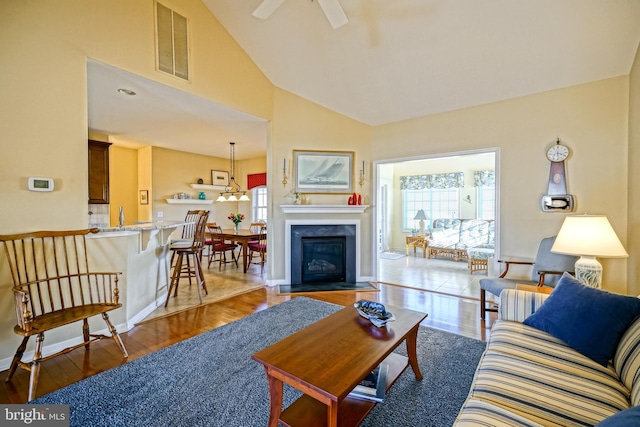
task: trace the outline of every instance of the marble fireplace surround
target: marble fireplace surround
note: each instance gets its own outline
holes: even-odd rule
[[[291,261],[292,241],[292,226],[309,226],[313,227],[328,226],[351,226],[352,229],[355,228],[355,253],[350,255],[354,257],[355,273],[348,274],[347,278],[349,282],[354,281],[361,281],[360,278],[360,220],[356,219],[352,220],[342,219],[324,219],[320,220],[306,219],[301,219],[297,220],[285,220],[285,278],[286,284],[292,284],[292,265]],[[341,227],[329,227],[333,229],[340,230]],[[340,233],[336,235],[344,235]],[[350,258],[348,253],[347,258]]]

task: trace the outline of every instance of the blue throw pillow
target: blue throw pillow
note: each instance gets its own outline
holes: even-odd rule
[[[640,406],[636,406],[619,412],[611,417],[607,418],[596,425],[595,427],[623,427],[636,426],[640,425]]]
[[[640,313],[640,298],[612,293],[599,289],[588,287],[565,272],[551,294],[535,313],[525,319],[524,324],[546,332],[563,341],[572,348],[606,367],[608,362],[613,356],[622,335],[629,325]]]

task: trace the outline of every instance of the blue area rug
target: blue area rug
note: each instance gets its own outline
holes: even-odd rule
[[[71,426],[220,426],[228,427],[267,426],[269,411],[269,391],[263,366],[251,359],[252,354],[338,310],[339,306],[299,296],[292,300],[181,342],[51,393],[31,402],[35,404],[70,403]],[[377,405],[364,422],[362,426],[450,426],[467,395],[477,364],[486,345],[480,341],[420,326],[418,341],[418,359],[424,379],[417,382],[410,368],[403,373],[387,394],[385,402]],[[283,406],[287,406],[300,396],[299,392],[285,385]],[[406,349],[402,346],[395,350],[406,355]]]

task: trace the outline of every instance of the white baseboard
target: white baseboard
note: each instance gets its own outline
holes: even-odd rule
[[[156,309],[162,303],[166,297],[160,297],[154,302],[146,307],[140,312],[126,323],[122,323],[114,325],[119,334],[127,332]],[[65,341],[59,342],[49,345],[44,345],[42,351],[44,357],[55,353],[83,342],[83,338],[81,334],[79,336]],[[8,370],[13,359],[13,356],[0,360],[0,371]],[[22,358],[23,362],[32,360],[35,350],[31,350],[24,353]],[[91,331],[92,334],[100,334],[109,336],[110,332],[106,327],[97,331]],[[22,338],[16,335],[16,336],[16,350]],[[77,330],[81,331],[81,327]],[[46,333],[45,335],[45,343],[46,341]],[[35,340],[35,336],[32,338]]]

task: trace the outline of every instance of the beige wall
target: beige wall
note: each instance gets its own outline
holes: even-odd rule
[[[138,215],[138,151],[135,149],[130,149],[113,145],[109,147],[110,185],[110,226],[115,227],[119,225],[119,208],[122,206],[125,218],[124,224],[129,225],[134,224],[139,220]]]
[[[192,79],[187,82],[155,71],[153,0],[116,0],[104,2],[88,2],[84,0],[66,0],[55,2],[30,1],[3,1],[0,17],[0,41],[3,54],[0,106],[3,118],[0,122],[3,158],[12,159],[0,168],[0,193],[4,197],[0,214],[0,233],[40,229],[85,227],[87,222],[87,114],[86,59],[91,58],[176,88],[266,119],[272,119],[273,87],[200,0],[171,0],[163,2],[188,17],[192,43],[190,47]],[[49,193],[36,193],[25,190],[28,176],[52,177],[55,181],[56,191]]]
[[[541,213],[538,200],[546,189],[549,164],[544,155],[545,149],[559,136],[573,151],[568,161],[569,191],[577,197],[577,212],[606,213],[625,245],[638,233],[639,211],[637,173],[634,167],[640,159],[638,132],[638,63],[631,75],[458,111],[372,128],[274,87],[199,0],[171,0],[164,3],[190,18],[192,80],[185,82],[155,71],[153,8],[152,0],[113,0],[104,2],[15,0],[4,2],[0,22],[0,39],[3,55],[0,106],[3,159],[12,159],[0,168],[0,232],[16,232],[36,229],[85,227],[87,211],[87,121],[86,58],[91,58],[271,121],[267,160],[267,169],[272,196],[270,212],[271,253],[282,253],[285,215],[278,209],[290,187],[282,187],[280,172],[283,158],[290,158],[293,149],[355,150],[357,165],[364,159],[369,167],[372,161],[495,147],[500,148],[502,233],[503,254],[531,256],[540,238],[557,232],[564,215]],[[632,270],[627,277],[626,260],[603,260],[606,287],[625,291],[627,278],[636,287],[640,249],[633,241],[630,247]],[[153,162],[153,210],[157,210],[161,200],[175,192],[188,190],[187,183],[198,176],[172,177],[156,189],[157,167]],[[28,176],[54,177],[57,190],[51,193],[36,193],[25,190]],[[276,256],[270,258],[268,279],[277,280],[284,278],[284,260]],[[345,203],[346,196],[310,195],[312,203]],[[374,232],[372,207],[362,216],[364,229]],[[183,210],[177,211],[165,203],[162,207],[169,217],[183,218]],[[372,181],[367,181],[361,190],[367,203],[371,203]],[[374,271],[371,255],[363,260],[363,275]],[[372,254],[374,237],[363,242],[363,254]],[[630,104],[635,117],[629,120]]]
[[[200,190],[191,188],[190,184],[196,184],[201,177],[206,185],[211,183],[211,169],[228,171],[230,168],[229,159],[208,156],[154,147],[152,156],[153,174],[153,193],[151,200],[153,207],[153,217],[158,220],[158,212],[162,212],[164,220],[183,220],[188,210],[200,209],[209,210],[209,222],[216,222],[224,228],[231,228],[232,224],[227,218],[229,212],[239,212],[245,214],[246,220],[241,224],[241,228],[248,228],[251,221],[251,202],[215,202],[220,192],[216,190],[205,190],[206,197],[214,203],[205,205],[195,204],[168,204],[165,200],[176,194],[183,192],[197,199]],[[236,180],[243,190],[247,190],[247,174],[260,173],[265,172],[266,162],[265,157],[236,162]]]
[[[288,186],[282,186],[282,173],[283,159],[292,160],[292,150],[323,150],[352,151],[356,152],[355,161],[356,165],[361,165],[363,159],[370,171],[372,157],[370,149],[371,127],[346,117],[285,91],[275,89],[274,119],[272,125],[272,139],[269,179],[272,204],[269,211],[269,234],[270,242],[269,253],[284,254],[285,219],[304,219],[308,216],[304,214],[283,214],[280,205],[292,202],[284,196],[291,190],[293,179],[290,173]],[[361,228],[365,235],[361,240],[362,246],[361,275],[370,276],[373,271],[372,253],[373,249],[373,208],[369,208],[365,213],[357,218],[361,218]],[[310,204],[347,204],[348,195],[309,194],[304,196]],[[272,256],[268,265],[270,277],[275,280],[284,280],[285,272],[284,257]],[[365,195],[365,204],[371,203],[371,183],[369,179],[361,189],[356,183],[356,191]],[[326,218],[326,215],[313,215],[314,218]],[[349,219],[357,219],[352,215],[342,217]]]
[[[629,91],[629,131],[628,180],[629,184],[628,193],[628,215],[627,250],[630,255],[628,266],[628,290],[630,294],[640,295],[640,178],[640,47],[637,52],[630,76]]]
[[[559,137],[572,151],[567,163],[568,189],[577,199],[576,213],[606,214],[625,245],[627,240],[627,149],[628,77],[619,77],[582,85],[538,94],[463,110],[405,121],[375,128],[372,149],[375,159],[389,159],[450,152],[499,147],[501,234],[501,256],[520,256],[533,257],[541,238],[557,234],[565,214],[542,212],[539,206],[541,195],[546,192],[549,173],[549,163],[544,152]],[[626,260],[603,260],[605,287],[625,293],[627,279]]]
[[[138,220],[144,222],[153,221],[154,217],[152,213],[153,204],[152,203],[153,191],[152,172],[153,168],[152,161],[152,147],[148,146],[137,149],[138,155],[137,154],[138,165],[138,190],[144,190],[148,191],[148,204],[145,205],[141,204],[138,205]]]

